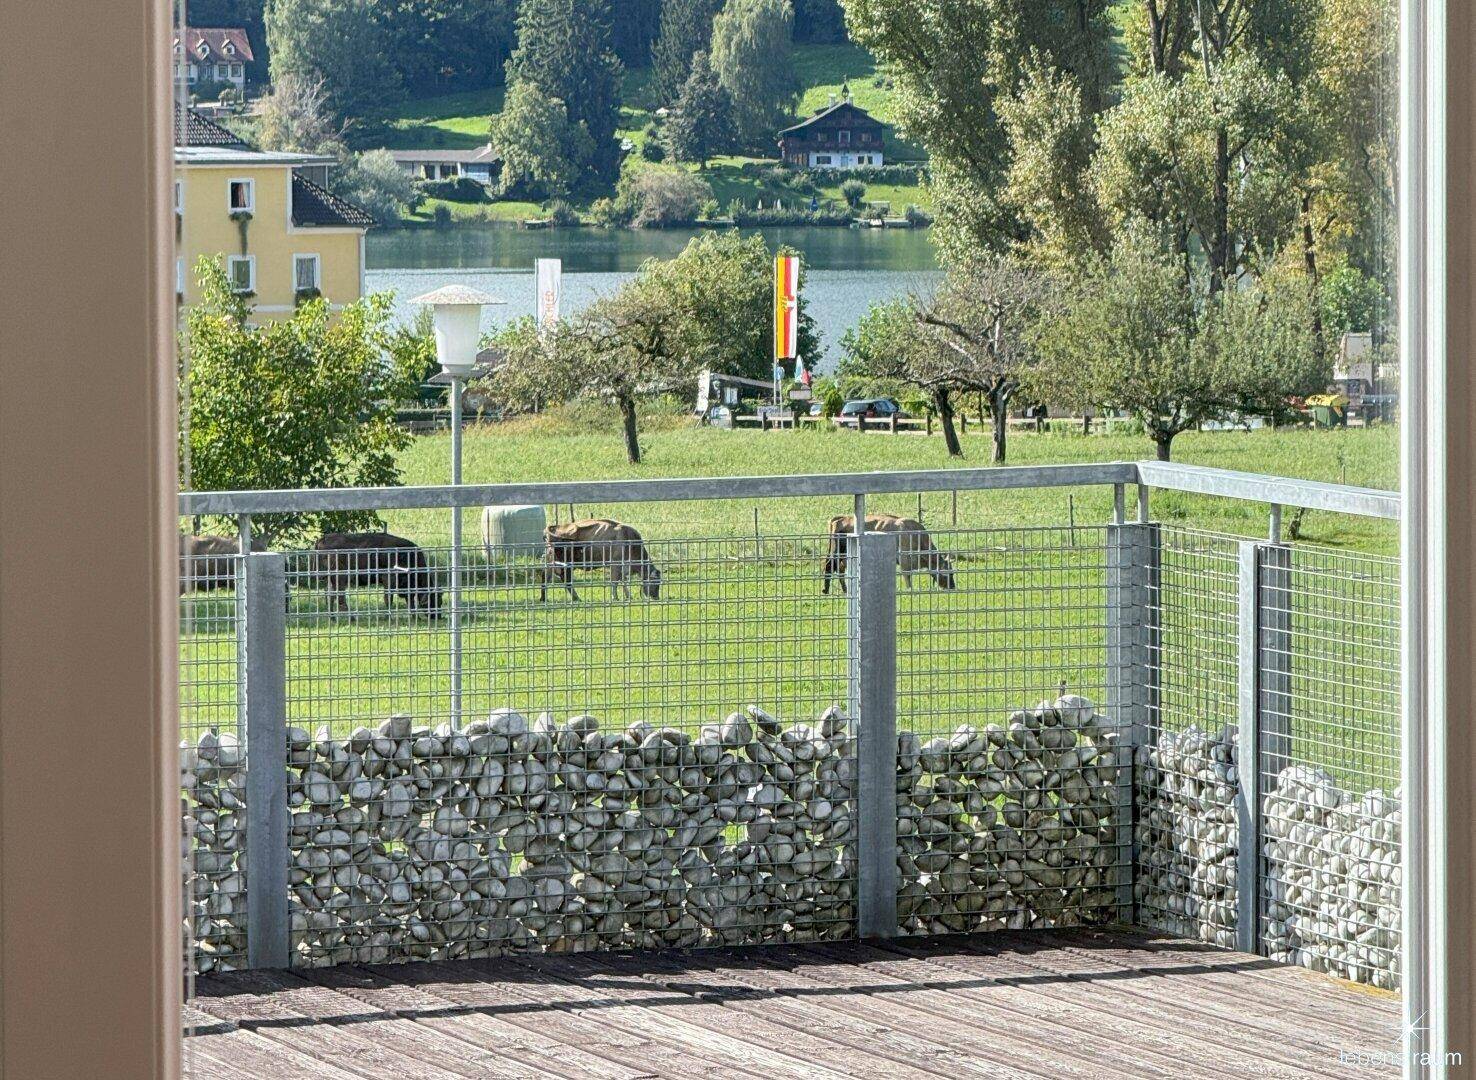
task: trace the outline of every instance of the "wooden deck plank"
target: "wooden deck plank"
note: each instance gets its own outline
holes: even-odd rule
[[[862,1008],[869,1015],[883,1013],[897,1022],[907,1022],[907,1030],[927,1030],[947,1039],[961,1050],[1006,1063],[1028,1074],[1056,1077],[1099,1077],[1110,1062],[1107,1056],[1061,1041],[1055,1032],[1043,1029],[1031,1004],[1010,993],[1002,994],[989,1003],[990,1013],[981,1012],[979,1001],[963,1001],[936,985],[923,985],[834,960],[809,946],[761,952],[752,962],[757,966],[782,970],[817,987],[843,987],[869,1000]],[[1150,1069],[1137,1074],[1141,1076],[1166,1075]],[[952,1021],[946,1029],[940,1021]]]
[[[1324,1045],[1274,1032],[1243,1017],[1231,1009],[1202,1008],[1179,995],[1155,988],[1139,989],[1141,983],[1152,983],[1152,976],[1141,976],[1139,982],[1121,978],[1122,970],[1095,963],[1072,963],[1068,957],[1051,957],[1049,950],[1017,951],[1004,944],[980,944],[981,953],[961,948],[935,950],[925,941],[908,943],[905,939],[888,947],[890,952],[965,975],[1007,980],[1021,991],[1092,1017],[1091,1024],[1112,1026],[1114,1040],[1124,1045],[1140,1046],[1152,1039],[1183,1067],[1215,1075],[1229,1069],[1239,1074],[1293,1077],[1310,1075],[1341,1076],[1345,1072]]]
[[[667,1042],[642,1031],[627,1031],[605,1023],[594,1008],[587,1015],[567,1004],[566,987],[554,987],[525,970],[508,964],[488,971],[479,960],[436,964],[414,964],[374,969],[383,976],[417,986],[432,978],[436,995],[465,1006],[496,1015],[529,1032],[556,1039],[644,1075],[679,1079],[709,1074],[712,1065],[693,1045]],[[740,1068],[738,1076],[760,1076]]]
[[[887,979],[940,991],[951,998],[959,1020],[969,1015],[1010,1016],[1009,1035],[1018,1039],[1021,1027],[1055,1047],[1066,1047],[1086,1065],[1098,1070],[1129,1069],[1134,1076],[1207,1077],[1223,1075],[1224,1068],[1200,1065],[1192,1053],[1192,1044],[1176,1035],[1173,1029],[1123,1010],[1119,1001],[1061,986],[1021,984],[1034,972],[1003,959],[998,969],[981,976],[878,947],[861,946],[850,959],[870,979]],[[1248,1068],[1253,1062],[1249,1055],[1231,1054],[1232,1063]],[[1269,1075],[1295,1076],[1294,1070]],[[1131,1047],[1126,1061],[1121,1047]]]
[[[197,980],[197,998],[182,1013],[197,1029],[187,1042],[198,1076],[219,1080],[441,1080],[470,1076],[485,1080],[655,1080],[721,1077],[794,1080],[949,1080],[953,1077],[1096,1078],[1103,1077],[1346,1076],[1338,1051],[1386,1050],[1399,1026],[1398,999],[1254,958],[1144,932],[1115,930],[1018,933],[647,953],[548,955],[393,966],[236,973]]]
[[[352,1026],[332,1021],[345,1019],[347,1007],[324,1001],[306,1010],[292,1006],[295,976],[277,972],[253,971],[232,973],[208,984],[197,983],[196,1006],[207,1013],[235,1022],[239,1027],[306,1054],[324,1063],[364,1077],[394,1076],[399,1080],[451,1080],[463,1074],[425,1062],[412,1051],[403,1052],[391,1044],[402,1042],[396,1021],[387,1014],[368,1014],[361,1005]],[[415,1041],[407,1032],[403,1041]]]
[[[336,1067],[292,1047],[248,1031],[232,1030],[227,1032],[189,1039],[185,1045],[185,1076],[190,1080],[213,1080],[217,1077],[243,1076],[254,1080],[361,1080],[360,1075]]]
[[[912,1080],[947,1080],[949,1069],[928,1070],[916,1064],[918,1053],[884,1053],[886,1039],[897,1034],[885,1025],[873,1024],[862,1033],[859,1043],[833,1038],[834,1015],[814,1010],[795,1009],[795,1002],[770,1000],[761,1004],[741,999],[751,993],[747,988],[705,980],[690,968],[663,964],[657,956],[650,957],[631,954],[586,954],[564,958],[597,985],[610,984],[618,993],[628,979],[661,991],[690,995],[698,1009],[683,1007],[680,1015],[688,1019],[700,1014],[703,1026],[720,1031],[740,1030],[745,1041],[757,1039],[761,1047],[777,1047],[787,1057],[802,1063],[820,1062],[858,1080],[893,1078]],[[961,1059],[953,1069],[980,1075]],[[742,1024],[735,1024],[735,1013],[742,1017]]]
[[[731,1018],[720,1007],[685,993],[678,994],[648,986],[635,979],[594,979],[576,956],[541,954],[508,959],[566,986],[577,997],[618,999],[624,1010],[633,1007],[648,1015],[633,1017],[633,1022],[667,1039],[678,1041],[692,1040],[714,1059],[725,1059],[746,1070],[759,1069],[765,1076],[823,1080],[848,1080],[847,1074],[824,1063],[791,1056],[768,1041],[769,1031],[742,1031],[742,1038],[732,1034]]]
[[[651,1074],[587,1053],[582,1047],[549,1037],[436,994],[434,981],[416,987],[391,981],[372,969],[356,966],[304,970],[301,975],[405,1020],[410,1020],[468,1047],[468,1052],[495,1051],[487,1076],[517,1078],[561,1077],[565,1080],[638,1080]]]
[[[1300,968],[1267,960],[1247,966],[1245,954],[1231,952],[1206,944],[1147,935],[1121,934],[1105,935],[1084,931],[1071,931],[1054,938],[1054,946],[1088,950],[1095,955],[1108,956],[1135,970],[1154,971],[1161,967],[1194,964],[1204,967],[1206,983],[1224,987],[1226,994],[1280,1000],[1297,1009],[1306,1009],[1310,1001],[1318,1002],[1318,1017],[1338,1016],[1356,1029],[1366,1028],[1371,1012],[1381,1012],[1389,1020],[1391,1036],[1398,1030],[1402,1015],[1397,994],[1350,984]]]
[[[691,951],[668,959],[666,953],[647,957],[616,953],[601,957],[601,961],[643,977],[655,985],[715,1000],[729,1011],[782,1026],[807,1037],[817,1029],[824,1032],[823,1039],[844,1048],[840,1062],[854,1060],[854,1050],[870,1055],[884,1076],[922,1075],[946,1078],[962,1075],[998,1076],[998,1066],[985,1065],[944,1042],[932,1041],[925,1032],[905,1031],[867,1015],[875,1010],[861,995],[845,995],[835,999],[840,1007],[822,1005],[811,995],[776,984],[784,981],[750,963],[730,971],[708,962],[711,958],[702,951]],[[817,990],[819,986],[804,986],[803,990]]]

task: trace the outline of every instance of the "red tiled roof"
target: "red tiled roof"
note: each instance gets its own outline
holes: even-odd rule
[[[246,29],[238,27],[214,28],[203,28],[187,27],[183,35],[184,50],[193,62],[251,62],[254,58]],[[181,44],[180,36],[176,35],[173,42],[177,46]],[[202,58],[201,45],[207,47],[208,51]]]

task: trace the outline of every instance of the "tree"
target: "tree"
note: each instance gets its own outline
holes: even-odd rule
[[[739,144],[751,149],[772,147],[776,132],[785,125],[797,100],[799,87],[792,58],[792,34],[793,12],[788,0],[729,0],[712,24],[711,60],[719,81],[731,98],[734,131]]]
[[[760,235],[744,236],[735,231],[705,232],[693,238],[674,260],[648,263],[643,271],[651,280],[651,288],[666,297],[666,306],[681,322],[681,341],[695,364],[716,372],[754,378],[769,378],[773,368],[773,325],[774,253]],[[812,360],[820,354],[820,339],[804,293],[805,272],[801,267],[798,342],[800,356]],[[795,254],[791,249],[779,249],[781,254]]]
[[[915,388],[927,397],[939,416],[949,455],[964,456],[954,425],[954,401],[967,393],[979,393],[989,404],[993,428],[993,463],[1002,465],[1006,459],[1009,407],[1034,356],[1029,329],[1055,301],[1056,285],[1050,276],[1037,269],[1005,257],[983,256],[967,264],[951,268],[942,286],[930,297],[915,296],[873,308],[857,334],[847,339],[846,375],[886,380]]]
[[[274,83],[290,75],[312,82],[320,79],[327,105],[335,117],[359,116],[398,99],[402,91],[400,79],[389,59],[386,36],[375,18],[372,0],[270,0],[265,13],[266,36],[271,53],[271,75]]]
[[[845,15],[838,0],[794,0],[794,39],[798,42],[837,43],[846,41]]]
[[[416,201],[415,187],[411,176],[397,163],[389,149],[376,149],[349,156],[335,171],[334,190],[365,210],[381,225],[392,226],[399,222],[404,211]]]
[[[698,218],[705,203],[712,198],[712,188],[706,181],[682,168],[663,166],[646,166],[624,170],[617,187],[615,203],[619,215],[633,228],[660,228],[690,224]]]
[[[691,72],[694,55],[699,51],[710,52],[713,20],[722,5],[722,0],[674,0],[663,4],[660,16],[658,35],[652,48],[652,93],[658,105],[670,105],[676,101]]]
[[[701,50],[693,58],[691,71],[665,125],[665,142],[672,155],[679,161],[697,162],[704,171],[709,159],[730,147],[732,139],[732,102],[728,93],[720,84],[706,52]]]
[[[256,140],[261,149],[301,153],[340,155],[344,149],[342,124],[332,114],[322,78],[289,73],[281,76],[269,92],[258,99]]]
[[[856,178],[852,177],[843,182],[841,186],[841,193],[848,206],[854,210],[860,209],[867,192],[867,188],[864,182]]]
[[[505,65],[515,44],[516,0],[382,0],[374,5],[375,16],[386,36],[388,53],[405,86],[419,93],[444,92],[451,87],[467,89],[501,84]]]
[[[1021,239],[1024,230],[1004,191],[1011,156],[997,105],[1015,89],[1029,61],[1071,73],[1080,89],[1084,114],[1094,117],[1109,99],[1117,73],[1113,55],[1116,34],[1108,18],[1109,0],[843,0],[851,38],[874,54],[896,84],[896,116],[902,134],[922,144],[929,154],[932,190],[939,217],[933,234],[945,261],[965,259],[981,251],[1004,251]]]
[[[513,85],[506,97],[503,110],[492,118],[488,138],[502,161],[498,184],[499,193],[505,194],[517,190],[548,197],[566,196],[579,182],[582,164],[590,158],[591,146],[587,130],[572,123],[563,101],[548,96],[533,83],[520,82]]]
[[[586,153],[578,163],[583,171],[598,180],[613,180],[618,169],[620,150],[615,134],[620,112],[623,67],[611,48],[610,0],[523,0],[518,16],[518,45],[507,65],[508,86],[515,89],[521,86],[535,87],[547,100],[562,102],[570,125],[584,134],[576,141]]]
[[[657,39],[664,5],[661,0],[612,0],[613,48],[617,56],[627,68],[644,68],[650,64],[652,47]]]
[[[697,371],[681,341],[681,323],[661,291],[651,288],[649,275],[642,271],[613,294],[603,297],[547,333],[521,332],[504,336],[508,359],[493,378],[494,392],[511,401],[569,400],[584,397],[612,401],[620,411],[627,458],[633,465],[641,462],[637,410],[639,396],[689,380]]]
[[[1062,305],[1039,321],[1031,336],[1040,361],[1030,372],[1027,384],[1039,397],[1085,406],[1120,408],[1138,419],[1155,444],[1159,460],[1169,460],[1173,438],[1205,421],[1240,415],[1280,416],[1287,410],[1286,397],[1321,389],[1331,372],[1312,345],[1304,281],[1260,278],[1210,295],[1206,276],[1186,279],[1179,257],[1161,247],[1150,228],[1132,229],[1105,260],[1100,260],[1072,287]]]
[[[395,404],[413,393],[419,372],[408,337],[387,333],[390,299],[382,294],[365,298],[331,314],[323,300],[305,302],[288,318],[253,327],[247,302],[232,290],[218,261],[206,257],[196,266],[203,297],[187,314],[189,341],[187,452],[194,487],[219,490],[278,489],[391,485],[400,482],[397,455],[411,439],[394,421]],[[256,520],[263,535],[269,539],[302,538],[313,531],[365,527],[377,521],[373,513],[273,515]]]
[[[1386,298],[1383,287],[1375,280],[1352,265],[1345,264],[1330,271],[1324,278],[1321,293],[1322,319],[1331,338],[1335,340],[1348,332],[1369,332],[1383,321],[1383,309]]]

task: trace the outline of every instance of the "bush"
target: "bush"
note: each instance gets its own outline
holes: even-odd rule
[[[642,158],[648,162],[659,163],[666,161],[667,154],[659,125],[654,121],[647,124],[644,130],[644,140],[641,151]]]
[[[625,171],[617,185],[616,204],[633,228],[659,228],[690,224],[696,221],[704,204],[712,198],[712,189],[703,179],[683,169],[661,168],[646,168]]]
[[[703,203],[699,213],[701,219],[710,221],[716,219],[720,213],[720,206],[715,198],[710,198]]]
[[[547,207],[547,214],[550,221],[555,227],[568,227],[580,225],[581,220],[578,214],[570,204],[563,200],[555,200]]]
[[[622,227],[628,223],[628,219],[622,214],[615,201],[608,197],[602,197],[592,202],[589,208],[589,218],[595,225],[608,228],[613,227]]]
[[[438,204],[433,208],[432,215],[432,222],[434,227],[438,229],[449,229],[452,224],[452,215],[449,207],[444,204]]]
[[[906,219],[913,227],[927,227],[933,223],[933,216],[914,204],[909,204],[903,214]]]
[[[419,198],[413,181],[394,159],[389,150],[377,149],[352,156],[336,169],[332,188],[336,192],[364,209],[381,225],[392,226],[399,222],[403,207],[417,203]]]
[[[453,178],[436,180],[424,180],[416,182],[416,189],[423,197],[443,199],[447,201],[467,203],[479,203],[488,201],[488,192],[484,185],[469,177],[462,176]]]
[[[843,182],[840,189],[842,196],[847,204],[854,210],[859,208],[867,192],[867,185],[859,179],[852,177]]]

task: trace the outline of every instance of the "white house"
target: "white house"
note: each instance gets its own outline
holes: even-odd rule
[[[244,92],[246,79],[245,68],[254,58],[248,36],[244,27],[223,28],[186,28],[182,35],[176,35],[173,42],[176,77],[192,88],[202,83],[228,84]]]

